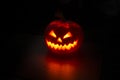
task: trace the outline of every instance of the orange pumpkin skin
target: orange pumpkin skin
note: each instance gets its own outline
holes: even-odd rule
[[[47,27],[45,31],[44,39],[47,47],[48,47],[48,49],[54,53],[62,54],[66,54],[73,53],[79,49],[82,44],[83,40],[83,32],[81,28],[77,23],[70,21],[54,20],[56,21],[51,22]]]

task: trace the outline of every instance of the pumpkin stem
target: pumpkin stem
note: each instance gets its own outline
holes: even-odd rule
[[[61,10],[59,8],[55,14],[55,17],[61,20],[65,20],[65,19]]]

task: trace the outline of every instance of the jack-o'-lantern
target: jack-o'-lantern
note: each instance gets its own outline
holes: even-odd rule
[[[45,36],[44,34],[45,40],[45,42],[49,50],[50,50],[55,53],[59,53],[63,54],[70,53],[74,52],[80,47],[83,40],[83,33],[81,28],[77,23],[70,21],[56,20],[52,22],[47,26],[47,27],[45,31]]]

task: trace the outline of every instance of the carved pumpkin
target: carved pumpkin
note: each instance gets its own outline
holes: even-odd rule
[[[67,21],[58,20],[51,22],[47,27],[45,33],[45,42],[47,46],[49,49],[50,50],[55,53],[62,53],[60,54],[70,53],[74,52],[80,47],[83,40],[83,33],[81,27],[76,23],[71,21]]]

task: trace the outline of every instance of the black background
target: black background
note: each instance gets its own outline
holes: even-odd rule
[[[113,35],[115,37],[117,31],[112,31],[118,27],[119,27],[119,7],[119,2],[116,0],[111,0],[111,4],[110,1],[98,0],[82,0],[84,1],[78,0],[67,0],[70,2],[64,3],[64,0],[41,0],[39,1],[31,1],[17,2],[16,5],[16,28],[15,28],[11,30],[11,35],[9,32],[6,40],[6,44],[4,52],[6,52],[5,57],[5,58],[3,61],[5,67],[4,68],[3,73],[5,73],[5,77],[9,79],[16,76],[16,69],[20,62],[21,62],[23,55],[23,53],[25,57],[28,54],[25,54],[29,41],[29,36],[26,37],[26,35],[38,35],[43,36],[45,28],[48,24],[51,21],[56,19],[55,14],[58,9],[60,9],[67,20],[71,20],[76,22],[80,24],[82,27],[84,31],[85,35],[85,41],[92,42],[96,43],[94,44],[98,46],[99,46],[101,50],[101,54],[103,58],[103,62],[101,68],[102,68],[101,73],[101,78],[102,80],[106,80],[108,78],[112,78],[112,73],[116,73],[117,72],[114,68],[114,71],[112,67],[117,65],[118,64],[115,60],[116,64],[115,62],[114,64],[112,60],[116,53],[109,50],[112,49],[114,45],[111,43],[113,39]],[[22,33],[22,37],[21,35]]]

